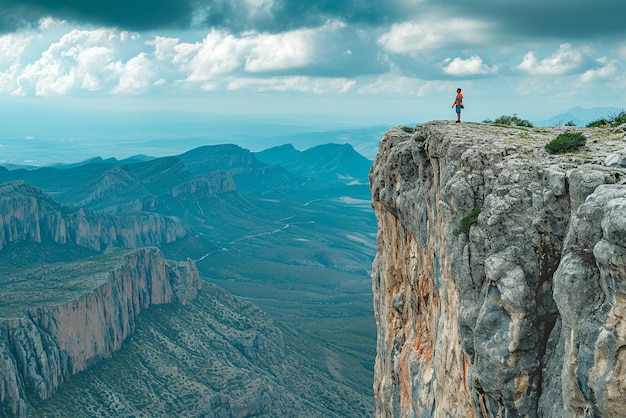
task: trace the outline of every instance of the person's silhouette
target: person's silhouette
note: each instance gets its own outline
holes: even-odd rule
[[[461,92],[461,88],[457,88],[457,94],[455,100],[455,101],[452,106],[454,108],[456,107],[457,120],[456,123],[460,123],[461,121],[461,109],[463,109],[463,95]]]

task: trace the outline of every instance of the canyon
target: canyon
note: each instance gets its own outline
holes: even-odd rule
[[[372,415],[372,386],[375,339],[369,273],[374,248],[375,222],[368,198],[367,173],[372,163],[347,146],[329,145],[301,152],[290,146],[257,154],[229,144],[200,147],[176,156],[157,158],[138,156],[123,161],[95,159],[56,167],[0,169],[0,416],[15,417],[61,416],[117,417],[122,416],[205,416],[209,417],[284,416],[329,417]],[[279,165],[290,163],[290,172]]]

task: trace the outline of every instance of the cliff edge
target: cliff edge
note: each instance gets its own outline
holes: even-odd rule
[[[385,133],[369,176],[373,201],[379,227],[377,252],[372,271],[375,311],[378,335],[375,383],[376,416],[411,417],[622,417],[626,398],[626,208],[626,142],[623,130],[555,127],[538,129],[469,123],[432,122],[412,128],[396,127]],[[571,154],[549,155],[543,147],[565,130],[583,133],[588,139],[585,147]]]
[[[21,181],[0,184],[0,250],[5,257],[0,274],[0,407],[0,413],[28,417],[30,400],[49,398],[69,377],[112,355],[134,331],[136,318],[140,312],[153,305],[177,302],[184,304],[194,299],[201,284],[195,263],[166,260],[160,250],[151,246],[174,241],[187,235],[189,230],[179,218],[149,213],[140,213],[112,216],[88,210],[63,207],[39,189]],[[32,247],[27,243],[34,243],[72,247],[70,254],[78,248],[85,249],[80,253],[100,254],[71,261],[46,263],[42,261],[51,258],[42,247]]]
[[[194,299],[201,284],[195,264],[190,259],[186,263],[166,260],[159,249],[147,247],[141,249],[120,251],[70,263],[52,264],[11,273],[10,278],[0,277],[3,299],[7,302],[0,308],[0,351],[2,358],[0,365],[0,404],[17,416],[27,416],[29,398],[47,399],[69,377],[86,369],[101,359],[110,357],[134,331],[136,319],[140,312],[153,305],[175,302],[184,303]]]

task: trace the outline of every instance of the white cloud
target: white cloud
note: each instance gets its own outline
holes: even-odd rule
[[[24,50],[29,44],[32,38],[29,34],[23,33],[17,33],[13,34],[9,34],[0,36],[0,66],[10,67],[11,65],[19,60]]]
[[[16,80],[20,73],[21,73],[22,69],[19,63],[14,63],[5,71],[0,73],[0,93],[7,93],[16,95],[20,95],[20,92],[16,90]]]
[[[330,21],[320,28],[299,30],[276,34],[249,32],[237,37],[230,33],[214,29],[199,43],[174,45],[171,41],[167,44],[167,49],[174,48],[175,52],[172,63],[180,65],[180,70],[188,74],[187,80],[204,82],[227,76],[237,76],[237,73],[256,73],[278,71],[301,68],[311,64],[315,61],[317,54],[322,54],[325,47],[323,40],[325,36],[343,28],[345,24],[335,21]],[[160,54],[164,54],[163,40],[154,43]]]
[[[378,42],[386,51],[394,53],[411,53],[423,50],[430,50],[463,45],[472,45],[484,43],[487,38],[486,34],[489,27],[485,22],[474,20],[458,18],[450,19],[430,18],[417,22],[405,22],[392,25],[388,32],[379,37]]]
[[[43,30],[47,30],[55,26],[59,25],[63,25],[67,22],[66,21],[57,19],[50,17],[47,17],[40,19],[38,23],[39,29]]]
[[[547,76],[562,75],[570,72],[578,67],[582,61],[582,54],[572,49],[571,44],[560,44],[559,50],[552,54],[551,56],[538,61],[533,52],[529,51],[524,57],[522,63],[518,65],[518,69],[526,72],[529,74],[537,76]]]
[[[152,84],[155,78],[152,64],[145,53],[140,53],[138,56],[134,57],[124,64],[116,63],[115,67],[119,77],[119,82],[117,86],[111,92],[118,94],[139,94],[147,92],[149,88]]]
[[[180,38],[170,38],[166,37],[156,36],[154,40],[150,40],[145,42],[145,44],[154,47],[154,55],[157,60],[164,61],[170,61],[174,59],[177,55],[178,51],[175,49],[179,46]]]
[[[245,60],[245,70],[253,72],[271,71],[302,67],[310,63],[314,57],[313,50],[313,40],[315,33],[307,30],[308,31],[300,31],[288,32],[283,34],[258,36],[254,41],[255,45],[249,53]]]
[[[289,31],[278,34],[250,32],[237,35],[214,28],[199,42],[181,42],[180,38],[157,36],[145,42],[140,35],[109,28],[61,30],[68,27],[56,21],[50,21],[49,25],[59,37],[32,60],[23,59],[21,51],[32,46],[32,36],[20,35],[0,37],[0,58],[7,63],[4,72],[0,72],[0,92],[22,95],[56,96],[98,91],[120,94],[147,94],[153,86],[184,85],[189,83],[204,90],[213,90],[247,84],[248,75],[266,79],[267,73],[299,69],[310,65],[323,55],[328,43],[345,24],[339,21],[330,21],[318,28]],[[270,76],[268,82],[255,82],[260,89],[323,91],[348,91],[354,84],[345,81],[319,82],[317,78],[295,77],[281,79]],[[248,6],[262,9],[272,3],[264,0],[251,0]],[[295,80],[309,80],[306,87],[301,87]],[[236,80],[243,77],[239,85]],[[330,87],[334,82],[340,85]]]
[[[112,75],[110,64],[114,61],[117,48],[115,44],[120,39],[116,30],[102,28],[94,30],[73,30],[61,37],[59,41],[52,44],[41,56],[37,61],[27,64],[16,80],[18,94],[27,94],[34,88],[35,94],[40,96],[59,95],[64,95],[76,88],[80,88],[88,90],[99,90],[110,84]]]
[[[497,66],[490,67],[484,63],[482,59],[478,56],[473,56],[467,59],[463,59],[458,57],[452,60],[448,59],[445,61],[449,64],[443,68],[444,73],[457,76],[480,75],[492,74],[497,72]]]
[[[599,60],[600,63],[607,64],[599,68],[588,70],[579,76],[581,82],[592,82],[597,80],[610,78],[614,76],[618,73],[618,67],[616,61],[606,63],[605,60]]]
[[[188,81],[208,81],[216,76],[230,73],[240,68],[243,62],[243,56],[250,47],[249,42],[246,38],[238,38],[226,32],[213,29],[205,38],[197,49],[186,47],[179,48],[182,53],[175,57],[174,61],[183,63],[181,69],[189,72]],[[195,55],[189,59],[190,53],[195,53]]]

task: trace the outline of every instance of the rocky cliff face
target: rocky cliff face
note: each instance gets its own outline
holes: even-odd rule
[[[70,243],[99,252],[106,250],[109,254],[69,263],[58,263],[30,269],[0,273],[3,303],[0,308],[0,411],[4,408],[22,417],[27,413],[29,397],[48,398],[63,381],[119,349],[123,341],[133,332],[136,315],[151,305],[178,301],[184,304],[195,298],[200,282],[194,262],[180,263],[165,260],[160,250],[144,247],[171,242],[185,236],[189,230],[178,218],[146,213],[111,216],[88,210],[62,207],[39,189],[20,181],[0,185],[0,251],[9,243],[20,241],[40,242],[47,240],[62,244]],[[113,251],[114,248],[137,249],[129,252]]]
[[[217,171],[212,173],[199,177],[193,179],[173,188],[171,195],[174,198],[185,195],[211,196],[216,194],[228,192],[237,190],[234,180],[231,175],[224,171]]]
[[[82,289],[79,296],[72,295],[68,290],[56,303],[39,306],[31,306],[0,319],[0,405],[19,416],[27,416],[29,397],[48,398],[58,386],[70,376],[84,370],[102,358],[110,357],[134,331],[136,316],[151,305],[175,302],[186,303],[195,297],[201,284],[194,262],[183,263],[166,260],[157,248],[145,248],[104,255],[73,263],[64,263],[60,269],[47,269],[43,272],[24,271],[13,275],[14,281],[40,276],[49,282],[50,292],[54,292],[54,282],[61,286],[67,276],[82,274],[81,283],[94,283],[91,289]]]
[[[39,189],[21,181],[15,181],[0,185],[0,250],[9,242],[24,240],[41,242],[42,238],[49,238],[58,243],[73,243],[97,251],[101,251],[110,248],[134,248],[167,243],[183,237],[188,233],[188,229],[181,220],[175,217],[143,212],[114,216],[107,215],[84,209],[70,209],[61,206]]]
[[[626,142],[624,132],[578,128],[588,139],[586,147],[575,153],[556,157],[545,152],[543,147],[565,128],[534,129],[434,122],[412,128],[391,128],[383,138],[369,178],[379,227],[378,250],[372,273],[378,340],[375,374],[376,411],[378,416],[411,417],[550,417],[623,416],[626,399],[626,201]],[[479,215],[471,222],[471,212]],[[461,224],[472,225],[466,231]]]

